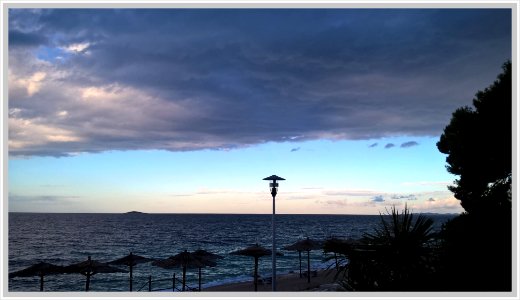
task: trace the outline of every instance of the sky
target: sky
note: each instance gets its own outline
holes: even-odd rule
[[[136,9],[8,9],[8,65],[9,105],[8,116],[8,208],[12,212],[124,212],[134,210],[152,213],[271,213],[272,203],[267,182],[261,179],[274,174],[283,177],[276,200],[277,213],[377,214],[394,205],[402,209],[406,203],[414,212],[459,213],[462,209],[447,187],[457,178],[446,171],[445,157],[435,146],[454,109],[471,104],[475,93],[489,86],[500,72],[502,64],[511,58],[511,10],[502,9]]]

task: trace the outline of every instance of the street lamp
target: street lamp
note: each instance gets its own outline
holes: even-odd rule
[[[270,186],[271,194],[273,198],[273,202],[272,225],[272,291],[276,291],[276,245],[275,238],[276,240],[275,231],[276,227],[275,226],[275,199],[278,189],[278,185],[277,181],[285,180],[285,179],[275,175],[273,175],[262,179],[271,181],[269,185]]]

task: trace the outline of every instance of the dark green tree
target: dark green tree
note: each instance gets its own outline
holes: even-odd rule
[[[460,201],[462,206],[468,213],[479,212],[488,212],[496,210],[506,211],[511,209],[511,181],[512,159],[512,95],[511,62],[506,62],[503,66],[503,71],[492,85],[483,91],[479,91],[473,101],[474,108],[468,107],[461,107],[454,112],[450,123],[444,130],[437,145],[439,151],[447,155],[447,169],[450,173],[461,176],[449,188]]]
[[[461,107],[454,112],[450,123],[445,129],[437,145],[440,152],[447,154],[447,169],[450,173],[460,176],[449,188],[460,201],[466,212],[445,224],[441,233],[443,244],[437,280],[445,290],[469,291],[510,291],[512,286],[512,212],[511,208],[512,132],[512,91],[511,62],[506,62],[503,66],[503,70],[494,83],[483,91],[479,91],[473,101],[473,107]]]

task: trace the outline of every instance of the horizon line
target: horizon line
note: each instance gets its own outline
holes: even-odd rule
[[[157,215],[162,214],[166,215],[167,214],[195,215],[272,215],[272,213],[235,213],[231,212],[227,213],[208,213],[192,212],[194,213],[186,212],[141,212],[137,211],[123,212],[39,212],[17,211],[10,211],[7,213],[16,213],[39,214],[133,214],[155,214]],[[336,214],[330,213],[326,213],[322,214],[318,213],[278,213],[275,215],[333,215],[337,216],[341,215],[348,216],[371,216],[386,215],[381,213],[377,214],[368,214],[340,213]],[[443,213],[433,212],[415,212],[411,211],[411,213],[416,214],[424,214],[447,215],[457,215],[462,213],[453,213],[447,212]]]

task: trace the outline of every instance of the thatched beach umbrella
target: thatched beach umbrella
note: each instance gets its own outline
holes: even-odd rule
[[[338,263],[337,254],[341,251],[344,246],[344,240],[339,239],[335,237],[331,237],[324,241],[324,243],[323,248],[324,252],[331,252],[334,254],[335,264],[335,268],[338,269]]]
[[[9,278],[20,277],[27,277],[40,276],[40,291],[43,291],[44,283],[44,276],[48,275],[64,273],[64,267],[44,262],[40,262],[29,267],[15,272],[9,273]]]
[[[341,239],[333,237],[324,241],[323,246],[324,251],[327,252],[333,252],[341,254],[347,254],[349,250],[355,247],[362,245],[362,243],[360,240],[352,239],[353,238]]]
[[[299,252],[300,266],[300,275],[301,273],[301,251],[307,251],[307,261],[308,269],[307,273],[308,283],[310,283],[310,251],[313,250],[318,250],[322,248],[322,242],[318,241],[307,238],[306,239],[298,241],[295,243],[291,245],[284,248],[284,249],[289,250],[296,250]]]
[[[238,255],[249,256],[254,258],[254,290],[257,291],[258,289],[258,261],[260,257],[264,256],[271,255],[272,251],[265,248],[257,244],[256,244],[246,248],[232,252],[229,254]],[[278,253],[277,253],[277,255],[282,255]]]
[[[346,255],[350,249],[351,249],[356,246],[361,244],[361,242],[357,240],[351,239],[341,239],[333,237],[326,239],[323,245],[323,248],[324,252],[330,252],[334,253],[334,255],[336,266],[336,270],[339,266],[338,265],[337,254],[341,254]]]
[[[196,256],[186,250],[177,254],[166,259],[153,262],[152,265],[157,266],[168,269],[171,269],[177,267],[182,267],[182,273],[183,271],[182,280],[182,291],[185,291],[186,283],[186,272],[187,268],[201,268],[205,266],[202,262],[198,260]]]
[[[216,261],[217,259],[221,259],[224,257],[207,251],[206,250],[198,249],[192,253],[196,258],[198,260],[205,266],[212,267],[216,266]],[[198,280],[199,287],[199,291],[201,291],[201,272],[202,267],[199,267],[199,278],[198,276],[199,282]]]
[[[116,260],[110,262],[107,264],[120,265],[125,265],[129,267],[130,276],[129,279],[129,290],[132,291],[133,287],[133,267],[138,264],[143,263],[145,263],[151,261],[151,259],[142,256],[136,255],[131,252],[130,253],[130,254]]]
[[[90,277],[98,273],[112,273],[121,272],[123,273],[127,271],[111,266],[106,263],[103,263],[92,259],[89,255],[87,260],[82,262],[70,265],[64,268],[67,273],[80,273],[86,277],[86,281],[85,290],[89,292],[90,286]]]
[[[208,251],[201,249],[199,249],[191,253],[194,255],[200,258],[213,260],[222,259],[223,257],[223,256],[212,253]]]
[[[284,247],[283,249],[285,250],[294,251],[298,251],[299,261],[299,277],[302,278],[302,263],[301,254],[302,250],[296,248],[295,244],[292,244],[292,245]]]

